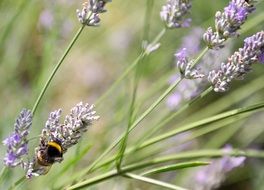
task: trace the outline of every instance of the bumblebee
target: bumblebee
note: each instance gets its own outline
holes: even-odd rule
[[[44,175],[49,172],[50,169],[52,165],[56,162],[61,162],[63,159],[63,150],[60,142],[58,141],[51,141],[47,143],[42,142],[41,144],[36,151],[35,156],[35,162],[33,168],[33,172],[36,174],[40,175]]]

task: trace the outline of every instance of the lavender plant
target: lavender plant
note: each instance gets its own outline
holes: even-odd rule
[[[114,1],[102,27],[96,28],[86,32],[85,28],[101,25],[101,14],[106,12],[106,6],[111,0],[87,0],[76,14],[80,27],[51,73],[47,65],[43,64],[53,60],[57,50],[63,48],[62,44],[53,42],[62,37],[65,41],[70,35],[62,36],[53,27],[61,27],[62,23],[57,24],[56,21],[66,21],[70,15],[57,19],[62,13],[56,14],[56,3],[52,15],[52,24],[46,28],[52,36],[45,38],[45,53],[41,54],[43,48],[30,48],[39,53],[36,57],[46,59],[37,67],[42,71],[38,74],[35,70],[23,65],[23,71],[17,70],[21,85],[26,84],[27,89],[42,89],[31,110],[22,110],[15,124],[15,131],[3,142],[7,149],[4,160],[5,166],[0,175],[0,188],[9,189],[20,187],[26,189],[36,188],[69,189],[87,188],[96,184],[98,189],[119,188],[123,189],[134,188],[153,189],[153,185],[160,189],[188,190],[187,185],[181,179],[188,179],[189,173],[185,168],[198,167],[198,177],[192,177],[191,189],[208,189],[220,188],[230,171],[241,165],[251,163],[244,161],[257,158],[261,161],[264,157],[263,151],[249,148],[251,144],[242,144],[235,139],[240,137],[235,133],[244,119],[263,109],[264,105],[261,93],[263,88],[260,84],[264,77],[258,77],[262,65],[254,63],[264,63],[264,38],[262,28],[264,16],[261,12],[262,4],[252,0],[231,0],[226,8],[222,8],[220,3],[214,5],[218,8],[215,18],[215,28],[210,27],[203,35],[204,19],[207,13],[197,4],[205,3],[209,10],[212,2],[204,1],[191,5],[191,1],[183,0],[166,0],[161,8],[160,15],[161,21],[151,22],[158,16],[157,3],[152,0],[146,0],[146,11],[142,40],[138,40],[141,23],[139,17],[145,7],[142,3],[118,1]],[[88,97],[89,101],[94,102],[101,117],[101,128],[95,127],[84,134],[98,117],[93,105],[78,103],[65,118],[61,123],[62,108],[51,112],[45,125],[41,125],[48,109],[59,103],[67,107],[69,102]],[[122,47],[123,57],[111,45],[109,33],[118,31],[120,26],[128,26],[133,37],[126,44],[137,44],[136,52],[129,45],[116,47]],[[13,105],[20,101],[24,105],[30,103],[32,99],[28,97],[28,92],[24,86],[3,94],[13,97],[17,94],[25,94],[9,102]],[[242,79],[252,70],[253,64],[260,68],[256,72],[252,72],[252,78],[256,76],[256,80],[234,90],[230,88],[233,80]],[[17,180],[21,173],[15,174],[6,168],[21,166],[30,180],[25,180],[24,176]],[[55,75],[58,77],[44,104],[40,104]],[[28,139],[28,134],[34,117],[32,134],[37,136],[36,130],[42,130],[39,136]],[[191,143],[195,140],[194,146],[181,150],[174,148],[186,143]],[[75,4],[60,0],[60,6],[67,2],[67,10],[73,10]],[[227,143],[235,144],[238,148],[220,149]],[[65,60],[69,60],[68,66],[61,70],[62,75],[58,72]],[[29,41],[35,44],[35,39],[43,39],[34,33]],[[78,46],[74,47],[81,34],[86,35]],[[245,45],[230,55],[242,40]],[[44,77],[49,76],[43,88],[39,87]],[[125,65],[137,52],[138,56],[129,65]],[[12,57],[20,57],[26,63],[24,53]],[[161,26],[160,32],[153,37],[154,31]],[[12,64],[5,64],[6,71],[10,70]],[[252,172],[253,168],[245,167],[246,173]],[[171,111],[162,104],[165,99]],[[35,152],[30,153],[28,146],[35,148]],[[228,91],[223,95],[210,93]],[[245,32],[252,35],[244,40]],[[180,140],[181,135],[189,133],[184,139]],[[137,181],[147,183],[139,187]],[[207,44],[203,50],[202,40]],[[249,182],[255,181],[247,175]],[[15,31],[24,31],[19,29],[18,24]],[[26,31],[33,27],[23,27]],[[35,25],[41,30],[40,23]],[[173,62],[173,67],[169,66],[169,62]],[[32,84],[27,81],[39,81]],[[122,60],[127,53],[127,60]],[[29,75],[26,70],[33,70]],[[120,177],[117,181],[110,179]],[[46,26],[41,18],[42,26]],[[0,133],[8,129],[0,129]],[[117,73],[117,80],[113,77]],[[188,31],[191,35],[185,36]],[[0,86],[5,83],[1,80]],[[42,111],[36,112],[39,107]],[[232,37],[236,38],[230,43]],[[102,182],[109,181],[106,185]],[[77,47],[82,45],[86,48]],[[7,176],[11,176],[10,181]],[[32,176],[42,176],[37,178]],[[53,169],[49,172],[52,165]]]

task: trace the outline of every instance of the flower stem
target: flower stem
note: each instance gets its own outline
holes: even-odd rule
[[[77,32],[70,43],[67,48],[63,54],[55,67],[52,72],[45,84],[40,93],[32,109],[32,114],[34,115],[39,104],[42,98],[51,82],[57,71],[63,62],[65,58],[68,54],[71,49],[77,40],[83,30],[85,26],[86,25],[82,25]]]

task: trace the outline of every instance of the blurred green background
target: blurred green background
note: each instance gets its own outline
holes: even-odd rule
[[[107,5],[107,12],[101,16],[101,25],[97,27],[86,27],[60,68],[41,102],[35,115],[30,136],[34,137],[39,134],[44,126],[50,112],[59,108],[63,108],[64,117],[75,104],[81,101],[91,103],[95,103],[98,99],[124,71],[140,53],[143,36],[145,40],[151,41],[164,26],[159,16],[161,6],[165,4],[166,0],[136,0],[130,1],[115,0]],[[1,119],[0,137],[1,141],[12,131],[15,119],[23,107],[31,109],[45,82],[59,58],[80,26],[75,12],[77,8],[81,9],[82,1],[64,0],[47,1],[27,0],[20,0],[14,1],[0,0],[0,87],[1,91],[0,110]],[[124,131],[127,123],[130,101],[132,94],[133,71],[95,108],[101,119],[94,124],[84,136],[79,145],[71,149],[64,156],[65,160],[60,164],[55,164],[47,175],[29,180],[18,188],[23,189],[51,189],[70,181],[71,175],[95,160],[112,141]],[[154,152],[160,155],[167,153],[202,148],[218,148],[226,144],[231,144],[237,148],[246,148],[250,147],[262,149],[264,133],[263,120],[264,112],[258,112],[214,132],[198,138],[189,142],[185,148],[177,145],[181,137],[177,136],[126,158],[126,162],[153,157]],[[212,93],[195,104],[190,108],[164,127],[163,132],[175,127],[179,124],[201,119],[220,112],[249,105],[263,101],[263,65],[257,63],[244,81],[236,81],[232,83],[232,88],[226,93]],[[190,32],[190,28],[168,30],[161,40],[161,48],[143,60],[140,64],[140,80],[138,88],[137,105],[137,115],[145,110],[165,89],[170,75],[168,74],[174,67],[174,53],[181,46],[182,38]],[[263,160],[248,159],[246,165],[230,175],[230,180],[225,181],[221,189],[252,190],[262,190],[264,185]],[[197,27],[206,28],[214,24],[214,14],[228,4],[228,0],[195,0],[193,4],[190,16],[192,20],[192,28]],[[264,3],[260,2],[257,7],[257,11],[250,15],[248,21],[242,29],[243,33],[236,39],[232,40],[233,51],[242,46],[245,37],[264,29]],[[129,139],[129,144],[133,145],[144,132],[148,130],[170,111],[164,102],[142,122],[140,127],[134,131]],[[122,178],[115,178],[98,185],[91,187],[91,189],[161,189],[154,186]],[[191,180],[188,176],[192,169],[159,175],[159,179],[172,182],[178,185],[185,184],[184,180]],[[2,188],[5,189],[23,175],[22,169],[16,168],[8,173],[8,177]],[[77,164],[68,168],[66,172],[62,172],[66,165],[88,145],[92,146],[89,151]],[[33,139],[30,143],[32,155],[39,141]],[[4,158],[5,148],[0,144],[0,158]],[[159,89],[155,86],[162,77],[164,85]],[[152,94],[144,98],[147,93]],[[4,167],[1,161],[0,168]],[[222,101],[215,105],[218,100]],[[255,23],[258,18],[258,24]]]

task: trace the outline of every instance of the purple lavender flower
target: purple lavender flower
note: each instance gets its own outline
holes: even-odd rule
[[[10,167],[14,167],[18,165],[22,164],[24,155],[28,154],[28,147],[27,143],[28,143],[27,137],[29,133],[29,129],[32,123],[32,114],[30,110],[23,109],[18,117],[14,126],[14,132],[7,138],[3,141],[3,145],[7,146],[7,152],[5,157],[4,160],[5,165]]]
[[[188,79],[192,79],[201,78],[205,75],[198,73],[200,72],[196,69],[192,69],[192,61],[189,61],[188,58],[187,52],[186,48],[183,48],[175,54],[176,60],[177,58],[176,66],[179,70],[181,74],[182,77]]]
[[[63,159],[63,154],[73,145],[77,144],[83,133],[87,131],[87,127],[91,125],[93,121],[98,119],[100,117],[95,115],[97,113],[93,110],[94,106],[93,105],[85,104],[81,102],[72,109],[70,114],[66,116],[63,124],[60,123],[61,109],[51,112],[49,117],[44,128],[40,137],[40,141],[39,146],[35,149],[36,158],[28,165],[27,170],[27,176],[37,176],[46,174],[48,170],[46,166],[39,165],[37,159],[38,155],[44,153],[47,149],[49,142],[55,142],[59,144],[61,148],[61,155],[58,155],[58,157],[54,156],[52,162],[46,164],[50,166],[56,162],[61,162]]]
[[[89,26],[98,26],[100,22],[99,14],[102,13],[106,12],[105,5],[107,3],[112,1],[110,0],[88,0],[87,2],[83,3],[83,7],[81,11],[77,9],[78,10],[76,10],[79,21],[83,24]]]
[[[245,39],[244,42],[244,47],[235,52],[228,60],[226,63],[222,63],[220,69],[218,70],[212,70],[209,74],[208,79],[211,84],[216,92],[223,92],[227,90],[228,90],[230,82],[234,79],[239,80],[243,79],[246,74],[252,70],[252,64],[257,62],[257,60],[261,57],[263,53],[264,43],[264,31],[261,31],[252,36]]]
[[[188,13],[191,6],[190,0],[167,0],[167,1],[166,5],[163,6],[161,11],[160,14],[161,18],[165,23],[168,28],[174,28],[189,27],[190,25],[191,19],[189,18],[185,18],[186,14]]]
[[[224,43],[227,39],[238,35],[237,30],[240,29],[241,25],[246,21],[248,14],[255,10],[254,5],[253,7],[254,0],[232,0],[229,4],[224,10],[224,12],[222,12],[218,11],[215,16],[215,33],[211,27],[208,28],[206,32],[203,36],[203,38],[209,48],[214,49],[218,49],[224,47]]]
[[[244,157],[235,157],[225,156],[222,158],[213,160],[213,162],[209,165],[204,167],[197,172],[194,177],[195,181],[194,185],[192,189],[195,190],[209,190],[218,188],[225,179],[228,172],[244,164],[246,158]],[[228,154],[229,150],[230,152],[230,147],[225,147],[223,150]]]

